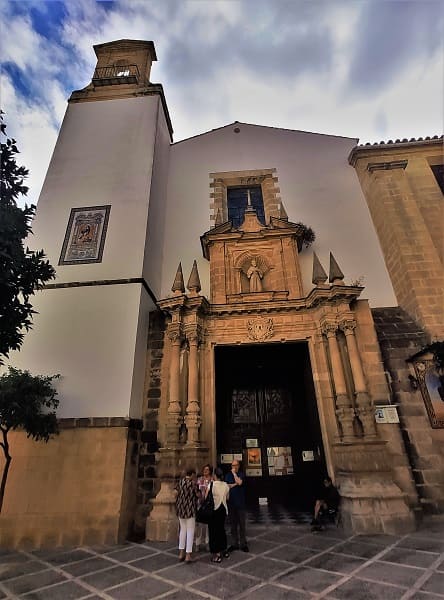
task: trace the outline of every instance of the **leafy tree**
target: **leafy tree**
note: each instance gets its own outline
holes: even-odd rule
[[[28,331],[32,325],[32,316],[35,312],[29,300],[36,290],[41,289],[45,282],[55,277],[55,270],[45,258],[44,250],[32,251],[24,247],[24,240],[31,232],[31,222],[35,213],[35,205],[22,207],[17,206],[17,198],[27,195],[28,189],[23,183],[29,173],[25,167],[17,165],[16,156],[19,152],[14,139],[7,138],[6,133],[6,125],[3,119],[3,112],[0,111],[1,136],[7,139],[1,142],[0,170],[1,174],[0,189],[0,365],[12,350],[18,350],[23,343],[24,331]]]
[[[9,367],[8,372],[0,376],[0,429],[2,436],[0,446],[3,450],[5,461],[0,487],[0,513],[2,508],[8,473],[12,458],[9,452],[8,434],[11,430],[22,429],[27,433],[27,437],[36,441],[43,440],[47,443],[52,435],[59,433],[55,410],[59,403],[57,393],[52,384],[53,380],[59,377],[58,375],[50,376],[33,376],[28,372]]]
[[[16,156],[19,153],[14,139],[7,138],[3,114],[0,109],[0,132],[2,137],[0,163],[0,365],[11,351],[20,349],[25,333],[32,327],[32,316],[35,312],[29,298],[49,280],[55,278],[55,271],[46,259],[43,250],[33,252],[23,245],[25,238],[32,233],[31,222],[35,213],[35,205],[22,208],[17,205],[18,198],[27,194],[29,188],[23,184],[29,172],[24,166],[17,165]],[[8,371],[0,377],[0,445],[3,450],[5,461],[0,486],[0,512],[2,507],[7,478],[12,458],[9,451],[8,433],[12,430],[23,429],[31,439],[48,441],[51,435],[59,432],[55,411],[58,403],[52,381],[59,376],[33,376],[27,371],[21,371],[10,367]]]

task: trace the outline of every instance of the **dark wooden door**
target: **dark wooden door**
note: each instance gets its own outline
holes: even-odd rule
[[[269,504],[278,503],[307,508],[311,506],[317,485],[323,478],[325,470],[319,422],[314,395],[304,382],[307,363],[307,352],[303,353],[299,348],[280,347],[267,352],[247,352],[236,349],[220,351],[221,359],[216,371],[217,387],[217,443],[218,459],[235,454],[243,454],[243,469],[247,475],[247,499],[251,505],[257,504],[259,498],[267,498]],[[307,452],[313,454],[313,460],[304,460]],[[230,465],[226,463],[222,466],[228,471]]]

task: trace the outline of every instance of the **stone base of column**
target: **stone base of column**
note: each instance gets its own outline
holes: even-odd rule
[[[204,464],[208,463],[209,451],[208,447],[199,446],[195,445],[194,446],[186,444],[182,451],[182,458],[184,463],[187,467],[191,467],[195,468],[198,476],[200,476],[202,469]]]
[[[337,480],[341,497],[341,518],[344,529],[357,534],[374,534],[378,533],[395,534],[404,534],[415,530],[415,519],[412,511],[407,504],[405,496],[399,487],[394,483],[385,441],[377,441],[335,444],[334,448],[337,473]]]
[[[146,541],[172,541],[177,540],[178,532],[178,521],[175,509],[175,502],[176,494],[174,488],[178,478],[181,473],[187,466],[184,462],[182,455],[182,448],[178,446],[177,447],[163,448],[159,449],[159,454],[158,471],[160,482],[160,490],[153,502],[153,508],[147,519],[146,526]]]
[[[174,493],[175,480],[165,481],[161,481],[161,488],[158,495],[153,501],[153,508],[146,522],[146,532],[145,539],[148,541],[174,541],[178,539],[178,520],[175,509],[175,491]]]

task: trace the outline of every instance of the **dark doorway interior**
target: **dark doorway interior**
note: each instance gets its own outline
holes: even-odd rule
[[[319,486],[326,472],[320,427],[307,343],[287,343],[244,346],[226,346],[216,347],[216,404],[218,461],[228,470],[232,454],[242,454],[243,469],[247,474],[247,499],[250,506],[258,505],[259,498],[268,498],[268,504],[283,504],[302,510],[310,509]]]

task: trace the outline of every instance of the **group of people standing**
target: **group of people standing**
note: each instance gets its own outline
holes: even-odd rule
[[[244,475],[240,470],[240,463],[236,460],[232,460],[231,470],[225,477],[221,468],[214,469],[207,463],[202,470],[202,475],[197,478],[195,469],[188,469],[177,485],[176,510],[179,520],[179,560],[189,563],[193,562],[192,553],[194,544],[197,550],[208,544],[211,555],[211,561],[217,563],[230,556],[230,552],[241,548],[245,553],[249,551],[246,539],[246,524]],[[199,507],[207,497],[211,490],[214,502],[214,510],[208,524],[196,523],[196,515]],[[230,520],[232,543],[228,546],[225,528],[225,522],[228,515]]]

